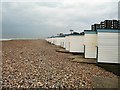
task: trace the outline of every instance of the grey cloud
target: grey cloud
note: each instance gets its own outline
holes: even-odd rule
[[[36,4],[39,6],[47,7],[51,8],[55,8],[60,6],[61,3],[59,2],[37,2]]]
[[[3,18],[2,16],[3,22],[2,20],[3,30],[3,38],[8,37],[6,38],[19,37],[27,37],[31,38],[36,37],[37,38],[47,37],[47,36],[56,34],[60,32],[67,33],[65,32],[69,32],[69,29],[74,29],[78,31],[82,31],[85,29],[90,29],[90,26],[91,24],[100,22],[101,20],[108,19],[115,19],[118,17],[117,12],[117,2],[109,2],[92,4],[81,2],[83,3],[67,4],[60,2],[26,2],[22,2],[18,3],[14,2],[4,2],[6,3],[2,3],[2,11]]]
[[[118,18],[120,21],[120,2],[119,0],[118,7]]]

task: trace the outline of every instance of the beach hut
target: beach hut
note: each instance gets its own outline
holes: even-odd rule
[[[87,58],[96,58],[97,48],[97,32],[96,31],[88,30],[84,30],[85,35],[84,36],[84,57]]]
[[[84,53],[84,43],[83,45],[84,41],[84,32],[80,33],[79,33],[73,32],[75,33],[70,34],[66,37],[67,39],[67,45],[66,49],[70,51],[68,52],[77,53]]]
[[[67,50],[69,50],[69,34],[64,34],[61,39],[62,39],[61,42],[61,47],[62,47]]]
[[[60,45],[63,49],[65,46],[65,36],[61,36],[59,40],[60,44]]]
[[[64,36],[55,36],[52,38],[52,42],[54,45],[63,47],[64,46],[64,42],[65,38]]]
[[[55,36],[52,36],[51,41],[50,39],[51,44],[55,45]]]
[[[120,35],[120,30],[110,29],[97,29],[97,36],[98,42],[97,57],[97,62],[100,63],[117,63],[118,64],[119,63],[120,65],[120,59],[119,61],[120,55],[120,53],[118,53],[118,48],[120,48],[120,45],[118,43],[118,39]]]
[[[60,47],[64,46],[64,36],[57,36],[56,39],[56,45],[58,46],[62,46]]]
[[[57,43],[57,37],[55,36],[51,36],[50,40],[49,40],[51,44],[56,45]]]
[[[48,42],[49,42],[49,38],[44,39]]]
[[[52,37],[48,37],[47,40],[49,43],[53,44],[53,40],[54,36],[50,36]]]
[[[52,37],[49,37],[45,39],[47,42],[51,43]]]
[[[69,44],[69,35],[65,36],[65,49],[68,50],[69,50],[70,45]]]
[[[65,40],[66,40],[64,36],[64,39],[62,43],[63,43],[62,47],[65,49],[66,44]]]

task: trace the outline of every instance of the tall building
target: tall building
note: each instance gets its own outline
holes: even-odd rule
[[[104,29],[104,24],[103,20],[100,24],[100,28],[103,29]]]
[[[98,29],[119,29],[120,31],[120,20],[107,20],[100,22],[100,24],[97,24],[91,25],[91,29],[92,31],[96,31]]]
[[[95,24],[91,26],[92,31],[97,31],[95,30],[100,29],[100,24]]]
[[[112,29],[118,29],[118,24],[119,24],[118,20],[112,20]]]
[[[120,31],[120,20],[118,20],[118,28]]]
[[[91,25],[91,30],[94,31],[94,25]]]
[[[118,3],[118,18],[120,21],[120,0]]]
[[[112,29],[112,20],[105,20],[104,23],[104,29]]]

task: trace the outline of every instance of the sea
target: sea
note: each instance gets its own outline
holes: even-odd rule
[[[0,37],[0,41],[4,41],[15,40],[37,40],[41,38],[3,38],[1,39]]]
[[[0,41],[7,41],[12,39],[0,39]]]

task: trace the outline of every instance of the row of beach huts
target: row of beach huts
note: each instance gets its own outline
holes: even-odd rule
[[[101,21],[100,24],[97,24],[91,25],[91,30],[84,30],[84,31],[79,33],[74,31],[69,34],[62,34],[62,33],[58,35],[49,37],[45,39],[50,43],[59,46],[63,47],[66,50],[72,53],[82,53],[84,54],[84,58],[95,58],[97,63],[105,63],[120,64],[120,59],[119,61],[120,55],[119,51],[118,53],[118,49],[120,46],[118,40],[120,37],[120,20],[106,20],[102,22]]]

